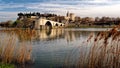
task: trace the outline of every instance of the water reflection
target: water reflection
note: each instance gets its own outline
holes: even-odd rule
[[[82,45],[82,42],[87,39],[90,34],[90,33],[94,33],[95,34],[99,32],[100,31],[84,31],[76,29],[72,30],[74,29],[54,29],[50,30],[11,30],[3,31],[5,30],[0,30],[0,35],[1,33],[3,34],[7,34],[14,33],[16,38],[18,38],[19,42],[23,41],[26,42],[30,41],[34,43],[32,43],[33,51],[33,56],[35,59],[35,64],[31,67],[34,68],[58,68],[56,67],[60,68],[65,66],[68,67],[69,67],[69,66],[74,68],[74,65],[76,65],[76,63],[79,58],[80,52],[79,53],[80,49],[79,47]]]
[[[97,33],[97,30],[96,32],[92,31],[80,31],[82,30],[78,31],[79,30],[75,31],[77,30],[65,29],[51,29],[49,30],[0,30],[1,33],[11,34],[12,33],[16,34],[16,37],[21,41],[34,41],[32,40],[37,41],[41,41],[39,40],[43,41],[47,41],[59,39],[64,39],[68,42],[77,41],[75,40],[82,39],[83,37],[86,38],[90,35],[89,34],[93,32],[93,33]]]
[[[35,37],[33,38],[40,41],[41,40],[46,41],[58,39],[64,39],[68,42],[74,41],[80,38],[81,37],[86,37],[86,39],[88,35],[92,32],[95,32],[93,31],[82,31],[70,30],[66,29],[68,30],[64,29],[53,29],[49,30],[36,30]]]
[[[35,37],[36,35],[35,39],[40,40],[50,40],[59,38],[63,37],[64,33],[64,30],[62,29],[50,29],[48,30],[36,30],[36,34]]]
[[[69,42],[70,42],[78,40],[87,38],[90,34],[91,33],[95,33],[93,31],[89,32],[91,31],[77,31],[69,30],[65,30],[65,35],[64,36],[68,43]]]

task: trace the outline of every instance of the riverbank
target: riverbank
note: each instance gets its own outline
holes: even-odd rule
[[[70,24],[65,27],[66,28],[112,28],[118,25],[80,25]]]
[[[0,63],[0,68],[14,68],[16,67],[12,64],[6,64]]]
[[[112,28],[116,26],[119,26],[117,25],[94,25],[82,24],[79,25],[75,24],[70,24],[66,25],[62,27],[55,26],[51,28],[54,28],[52,29],[65,28]],[[18,27],[20,28],[14,27],[0,27],[0,30],[9,30],[22,29],[32,29],[30,28],[24,28],[20,27],[22,28]],[[46,29],[44,25],[44,28],[41,29]],[[33,27],[33,29],[34,29],[34,28]]]

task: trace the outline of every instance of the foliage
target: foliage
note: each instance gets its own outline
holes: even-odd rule
[[[0,68],[14,68],[16,67],[12,64],[6,64],[0,63]]]
[[[22,24],[22,21],[18,20],[17,20],[11,25],[14,27],[15,27],[19,24]]]
[[[1,22],[0,25],[0,26],[5,27],[12,27],[12,25],[13,21],[9,20],[5,22]]]

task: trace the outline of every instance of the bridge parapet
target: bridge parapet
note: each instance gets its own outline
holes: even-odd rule
[[[36,29],[40,29],[48,27],[52,28],[55,27],[63,27],[65,24],[53,21],[45,19],[46,18],[40,18],[37,20],[36,20],[35,24],[36,23],[35,27]]]

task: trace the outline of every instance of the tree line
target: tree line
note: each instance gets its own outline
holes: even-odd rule
[[[32,12],[28,13],[18,13],[18,17],[16,21],[13,21],[9,20],[5,22],[1,22],[0,25],[2,27],[23,27],[28,28],[26,27],[31,27],[35,20],[36,19],[31,19],[30,16],[32,16],[45,17],[49,20],[56,21],[58,22],[65,23],[66,19],[66,16],[62,16],[54,14],[46,13],[42,14],[38,12],[34,13],[36,12],[30,13]],[[84,24],[85,25],[110,25],[108,26],[113,25],[119,25],[120,23],[120,19],[118,16],[117,18],[111,17],[94,17],[96,18],[88,17],[84,17],[82,18],[77,16],[76,15],[75,20],[72,20],[68,19],[67,21],[68,25],[72,23],[73,24],[80,25]],[[24,18],[25,17],[27,18]]]

